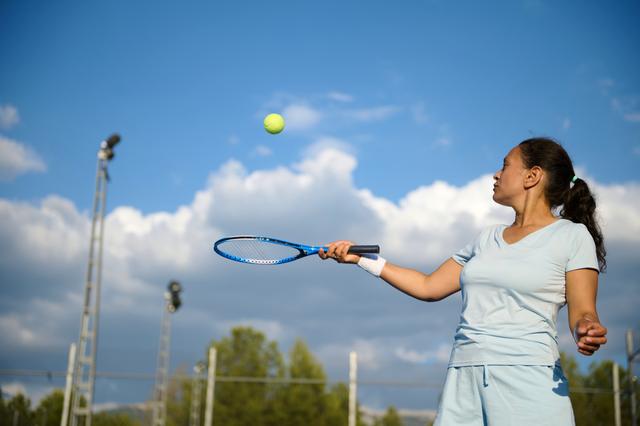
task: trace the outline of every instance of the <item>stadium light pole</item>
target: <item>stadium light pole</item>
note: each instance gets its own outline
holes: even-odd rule
[[[165,426],[166,420],[166,405],[168,382],[168,376],[170,345],[171,324],[170,319],[170,314],[175,313],[181,305],[180,294],[182,290],[182,286],[176,281],[171,281],[168,286],[168,291],[164,293],[165,303],[162,316],[160,341],[158,355],[155,390],[155,395],[153,407],[153,411],[152,426]]]
[[[107,182],[109,181],[108,164],[114,157],[114,147],[122,140],[118,134],[113,134],[101,143],[97,156],[96,188],[94,193],[92,221],[87,270],[84,292],[84,303],[82,313],[80,330],[73,370],[71,413],[71,426],[91,426],[92,418],[92,408],[95,384],[96,358],[97,352],[102,262],[104,234],[104,217],[106,200]]]
[[[194,378],[192,383],[191,402],[190,426],[200,426],[200,420],[201,410],[200,406],[201,402],[203,378],[203,373],[207,367],[203,361],[198,361],[194,367]]]

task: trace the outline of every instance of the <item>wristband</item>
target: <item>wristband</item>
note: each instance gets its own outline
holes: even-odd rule
[[[386,263],[386,259],[378,255],[362,254],[357,264],[363,269],[368,272],[377,277],[380,277],[382,271]]]

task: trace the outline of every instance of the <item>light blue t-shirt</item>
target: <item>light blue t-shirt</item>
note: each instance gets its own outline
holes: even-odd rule
[[[565,289],[565,273],[572,270],[587,268],[598,270],[598,263],[594,241],[585,226],[565,219],[561,219],[530,234],[513,244],[508,244],[503,238],[503,232],[508,225],[496,225],[483,230],[473,242],[451,257],[463,267],[460,278],[463,305],[449,366],[488,365],[553,365],[559,362],[557,323],[558,310],[566,304]]]

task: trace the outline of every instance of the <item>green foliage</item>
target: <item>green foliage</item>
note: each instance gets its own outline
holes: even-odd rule
[[[302,378],[321,380],[323,384],[289,384],[281,394],[284,401],[284,407],[288,407],[287,424],[292,426],[319,425],[324,425],[323,414],[325,410],[325,385],[326,377],[322,366],[313,356],[303,341],[297,340],[290,351],[288,375],[291,379]]]
[[[385,414],[382,418],[378,419],[374,422],[374,426],[402,426],[403,424],[402,420],[397,410],[394,406],[389,406]]]
[[[613,362],[609,360],[591,363],[587,374],[581,374],[578,368],[576,360],[571,356],[561,353],[561,361],[565,375],[569,381],[570,389],[570,396],[577,426],[606,425],[614,424],[614,403],[612,371],[613,367]],[[619,374],[621,393],[621,414],[622,424],[630,424],[630,396],[628,392],[628,373],[626,369],[619,367]],[[636,393],[637,406],[640,407],[640,393]]]
[[[347,424],[348,412],[348,388],[343,382],[327,389],[325,370],[302,340],[297,340],[289,352],[289,363],[285,362],[275,342],[267,340],[264,334],[249,327],[236,327],[229,336],[211,344],[217,349],[216,375],[222,379],[216,381],[213,420],[214,425],[250,426],[308,425],[327,426]],[[168,391],[167,426],[188,426],[194,385],[193,379],[174,377]],[[239,377],[272,378],[275,382],[242,382],[224,381],[222,377]],[[308,384],[276,382],[286,378],[297,379],[316,379],[318,383]],[[206,383],[202,383],[200,420],[203,424],[206,393]],[[358,406],[357,426],[364,426],[360,414]]]
[[[249,327],[237,327],[232,330],[230,337],[225,337],[221,341],[213,343],[217,351],[216,374],[221,376],[267,378],[284,378],[285,371],[284,362],[275,341],[268,342],[264,334]],[[215,389],[216,395],[214,407],[214,425],[236,426],[249,425],[275,425],[278,414],[275,409],[274,398],[277,393],[277,385],[262,383],[218,382]]]
[[[0,388],[0,426],[4,426],[8,423],[9,413],[3,398],[3,392],[1,386]]]
[[[137,426],[141,424],[133,419],[128,415],[123,413],[108,413],[100,412],[102,413],[97,413],[92,416],[92,426]]]
[[[60,426],[64,400],[64,394],[62,390],[56,389],[42,399],[34,413],[34,424],[41,426]]]
[[[32,426],[34,415],[30,408],[31,403],[30,399],[21,394],[16,394],[6,405],[5,415],[3,416],[2,425],[21,426]]]

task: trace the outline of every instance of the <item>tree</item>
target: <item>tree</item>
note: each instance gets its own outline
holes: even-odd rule
[[[264,334],[249,327],[234,327],[231,332],[231,337],[225,337],[220,342],[212,342],[217,351],[217,359],[216,374],[220,376],[268,378],[283,378],[285,370],[284,363],[275,341],[268,342]],[[217,382],[216,387],[214,414],[214,425],[236,426],[253,425],[257,426],[275,424],[274,419],[277,415],[273,404],[278,386],[271,384],[261,383]]]
[[[316,359],[302,340],[297,339],[290,352],[289,359],[288,376],[292,379],[314,379],[324,382],[316,384],[289,384],[284,390],[284,405],[288,408],[286,424],[291,426],[320,425],[324,423],[323,415],[325,411],[325,385],[326,377],[323,367]]]
[[[7,426],[10,424],[8,408],[5,403],[4,400],[2,388],[0,386],[0,426]]]
[[[329,391],[325,396],[325,403],[326,411],[324,415],[326,426],[340,425],[344,425],[348,423],[349,405],[349,391],[348,386],[344,383],[338,383],[333,385]],[[366,425],[363,420],[360,405],[357,401],[356,404],[356,426],[364,426]]]
[[[385,414],[382,418],[378,419],[374,422],[374,426],[403,426],[402,420],[397,410],[394,406],[389,406]]]
[[[166,426],[189,426],[189,420],[191,393],[191,388],[189,379],[184,378],[186,371],[184,367],[179,367],[176,371],[175,375],[169,381],[167,389]]]
[[[64,399],[64,392],[59,389],[55,389],[41,400],[37,408],[34,413],[34,424],[40,426],[59,426],[61,421]]]
[[[586,374],[581,374],[574,357],[561,353],[561,361],[565,375],[569,381],[570,389],[570,396],[577,426],[608,425],[613,423],[614,415],[612,372],[613,362],[609,360],[591,363]],[[620,367],[621,403],[621,415],[623,424],[630,424],[630,396],[626,388],[628,377],[628,371]],[[636,404],[640,408],[640,394],[636,394]]]
[[[132,418],[128,415],[123,413],[111,413],[102,412],[92,415],[92,426],[137,426],[141,424]]]
[[[346,425],[348,422],[348,389],[345,383],[339,383],[332,386],[331,388],[325,396],[325,404],[326,410],[324,416],[326,425]]]
[[[7,405],[5,422],[8,420],[7,424],[14,426],[31,426],[33,423],[33,414],[30,409],[31,402],[29,398],[20,393],[19,393],[10,400]]]

